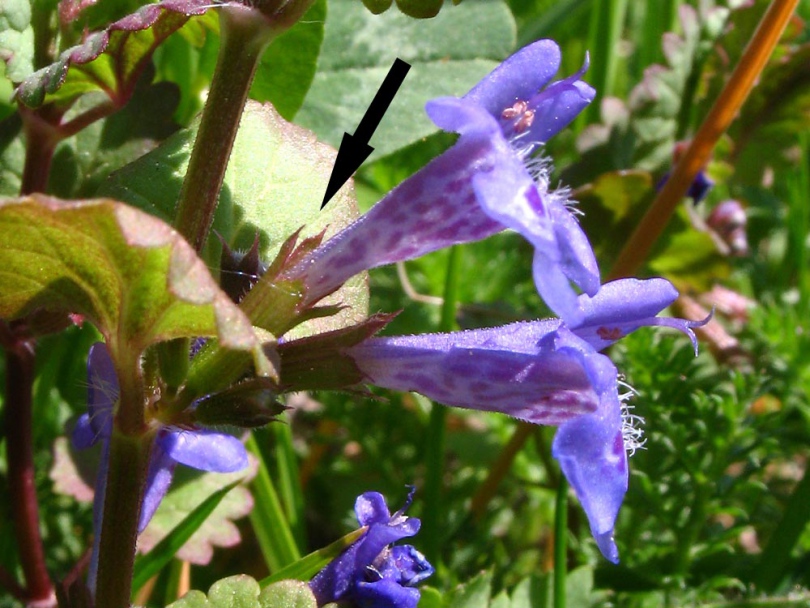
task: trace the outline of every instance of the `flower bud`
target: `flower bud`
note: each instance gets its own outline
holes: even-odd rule
[[[196,422],[202,425],[209,426],[228,425],[243,428],[253,428],[263,426],[276,419],[276,416],[288,408],[275,401],[277,395],[272,384],[263,379],[253,379],[233,386],[227,389],[204,398],[198,402],[194,411],[194,417]]]
[[[744,256],[748,254],[748,246],[746,233],[747,219],[744,209],[738,200],[726,200],[713,209],[706,221],[707,225],[713,230],[727,247],[729,255],[736,256]]]

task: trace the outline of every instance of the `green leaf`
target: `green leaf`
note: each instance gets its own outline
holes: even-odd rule
[[[157,574],[175,557],[177,553],[213,512],[225,496],[241,482],[239,480],[229,484],[211,495],[194,508],[178,525],[145,555],[136,559],[133,575],[132,590],[134,595],[151,577]]]
[[[593,595],[593,568],[589,567],[580,567],[568,573],[566,580],[566,592],[567,608],[589,608],[593,605],[595,605]]]
[[[262,57],[254,78],[250,93],[252,99],[262,102],[271,102],[282,117],[291,121],[300,108],[309,89],[315,74],[319,55],[324,36],[324,25],[327,13],[326,0],[317,0],[297,24],[273,41]]]
[[[5,71],[6,77],[13,82],[22,82],[33,70],[34,48],[34,33],[31,24],[31,3],[27,0],[4,0],[0,5],[0,59],[6,62]]]
[[[320,206],[334,161],[336,151],[316,141],[311,133],[282,119],[271,106],[248,101],[231,156],[213,227],[233,249],[249,249],[257,232],[260,239],[260,255],[266,261],[272,259],[283,241],[297,229],[304,225],[303,236],[314,235],[327,228],[327,238],[353,221],[358,213],[351,186],[344,187],[322,212]],[[189,129],[178,132],[153,151],[112,175],[99,191],[115,197],[167,220],[172,219],[197,127],[196,123]],[[296,336],[343,326],[366,317],[368,290],[363,275],[358,275],[323,304],[341,302],[348,307],[334,316],[308,322],[295,329]],[[211,237],[205,257],[213,265],[219,261],[219,243]]]
[[[636,225],[655,193],[652,176],[648,172],[642,171],[627,170],[603,173],[591,183],[577,189],[572,197],[580,203],[580,207],[585,213],[581,219],[581,223],[587,234],[591,236],[594,249],[603,263],[613,260]]]
[[[425,102],[435,97],[464,94],[515,47],[515,24],[508,8],[503,1],[466,2],[427,21],[416,21],[393,11],[377,16],[371,15],[357,0],[332,0],[320,64],[306,101],[296,117],[297,122],[312,129],[322,140],[338,146],[344,132],[353,133],[397,56],[413,66],[370,143],[375,149],[370,159],[380,158],[424,137],[437,130],[423,112]]]
[[[94,195],[99,186],[110,173],[145,154],[178,129],[171,117],[179,101],[177,89],[172,83],[163,82],[152,85],[152,70],[146,70],[129,103],[119,111],[86,127],[74,136],[61,142],[55,151],[48,187],[48,193],[64,198],[80,198]],[[89,96],[78,100],[75,108],[79,111],[90,108],[94,103]]]
[[[553,591],[549,574],[533,575],[520,582],[513,591],[511,597],[511,608],[550,608],[553,597]]]
[[[168,537],[202,503],[223,490],[241,482],[249,480],[256,475],[257,464],[252,457],[248,469],[229,474],[213,473],[204,473],[182,466],[176,470],[171,488],[161,503],[153,518],[138,540],[138,551],[148,554]],[[247,515],[253,507],[253,500],[249,491],[242,485],[230,490],[194,533],[173,556],[198,565],[208,564],[212,558],[214,547],[231,547],[240,541],[240,534],[233,521]]]
[[[717,281],[728,276],[730,272],[729,262],[718,253],[717,247],[708,232],[701,232],[684,222],[679,231],[673,234],[664,247],[649,263],[650,268],[656,273],[667,277],[678,289],[688,291],[707,291]],[[685,212],[678,212],[682,220]]]
[[[166,608],[316,608],[317,604],[314,596],[307,585],[298,581],[282,581],[260,591],[258,583],[252,577],[245,575],[237,575],[216,582],[210,589],[207,597],[199,591],[192,591]]]
[[[129,98],[141,73],[156,48],[170,35],[184,25],[191,15],[201,15],[212,5],[205,0],[185,0],[180,9],[177,2],[167,2],[148,5],[110,25],[106,30],[89,35],[84,43],[63,51],[55,63],[30,75],[18,88],[18,100],[29,107],[37,107],[45,103],[57,103],[62,106],[69,106],[85,93],[102,90],[116,106],[123,106]]]
[[[25,143],[21,137],[22,131],[22,122],[19,114],[15,113],[0,122],[0,196],[15,196],[19,194],[20,190],[25,159]]]
[[[317,604],[315,597],[307,584],[301,581],[285,580],[273,584],[264,589],[259,596],[259,604],[261,608],[316,608]]]
[[[420,587],[420,600],[417,608],[443,608],[444,604],[442,595],[440,591],[431,587]]]
[[[328,546],[313,552],[290,564],[259,582],[261,587],[286,579],[292,579],[305,581],[310,579],[365,533],[368,530],[364,527],[345,535]]]
[[[464,584],[460,585],[451,592],[447,606],[449,608],[488,608],[491,592],[492,572],[483,572]]]
[[[251,512],[250,518],[254,533],[264,558],[265,563],[270,571],[276,571],[300,560],[300,550],[293,535],[290,525],[281,504],[266,461],[260,460],[258,474],[252,484],[253,492],[261,508]],[[262,454],[254,433],[247,439],[247,447],[253,455],[261,459]]]
[[[295,452],[292,443],[292,432],[289,424],[275,424],[260,430],[254,430],[246,446],[260,461],[259,473],[253,483],[252,490],[262,508],[251,512],[251,523],[268,569],[274,572],[300,559],[300,548],[306,546],[304,539],[304,503]]]
[[[41,308],[52,312],[79,313],[92,321],[105,337],[113,354],[122,347],[139,354],[150,344],[175,338],[193,336],[217,336],[225,348],[253,352],[258,369],[265,375],[271,372],[250,322],[220,289],[194,251],[174,230],[156,218],[113,200],[67,201],[33,194],[28,198],[0,200],[0,230],[4,235],[0,248],[0,317],[17,318]]]

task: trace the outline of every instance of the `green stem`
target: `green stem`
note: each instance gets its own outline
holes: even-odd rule
[[[554,572],[553,576],[554,592],[554,608],[565,608],[566,604],[567,553],[567,506],[568,483],[564,477],[560,476],[555,505],[554,548]]]
[[[442,481],[444,476],[446,427],[446,408],[434,402],[431,412],[426,436],[424,502],[425,506],[420,537],[420,542],[428,559],[435,564],[439,561],[439,550],[442,536],[441,531],[443,526]],[[462,256],[460,246],[453,246],[449,252],[443,302],[439,326],[440,331],[445,332],[452,331],[456,326],[455,318],[460,281]]]
[[[104,502],[98,558],[98,573],[96,591],[96,606],[108,608],[129,608],[138,524],[151,443],[144,436],[132,437],[114,430],[110,441],[108,471]]]
[[[708,502],[711,496],[713,485],[704,474],[700,473],[692,476],[695,486],[695,498],[691,506],[689,516],[685,525],[678,531],[674,562],[674,572],[678,577],[686,578],[691,564],[692,549],[695,545],[706,522]]]
[[[242,9],[220,9],[221,43],[217,64],[178,203],[174,227],[200,252],[205,243],[212,224],[225,173],[244,107],[257,65],[264,49],[271,40],[273,32],[262,17],[243,7]]]

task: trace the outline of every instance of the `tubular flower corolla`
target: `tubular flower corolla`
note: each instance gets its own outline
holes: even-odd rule
[[[665,279],[625,279],[605,284],[595,296],[579,295],[578,308],[582,311],[583,321],[570,325],[559,319],[517,323],[501,327],[439,334],[370,339],[344,350],[371,384],[399,391],[416,391],[446,405],[505,413],[527,422],[559,426],[552,449],[587,514],[593,534],[602,553],[611,561],[618,562],[618,551],[612,536],[615,520],[628,485],[627,453],[638,447],[636,431],[619,394],[618,371],[610,359],[599,351],[642,326],[663,326],[679,329],[696,342],[692,328],[700,323],[655,316],[677,298],[677,290]]]
[[[411,503],[413,492],[412,490],[404,507],[391,516],[383,496],[376,492],[367,492],[357,498],[355,508],[358,524],[369,527],[365,534],[316,575],[309,583],[319,606],[332,602],[344,602],[365,608],[416,608],[421,594],[414,586],[432,574],[434,570],[421,553],[410,545],[390,546],[395,542],[415,535],[420,527],[420,520],[404,516],[404,512]]]
[[[530,158],[536,149],[571,122],[594,97],[594,90],[580,79],[585,69],[563,80],[548,84],[560,66],[560,50],[554,41],[542,40],[525,47],[500,65],[462,98],[440,98],[427,103],[427,113],[439,128],[460,133],[458,143],[381,199],[371,210],[286,273],[287,278],[301,280],[306,288],[306,301],[311,304],[338,288],[350,277],[366,269],[416,257],[455,244],[479,240],[510,227],[528,239],[535,247],[534,278],[539,291],[550,308],[568,322],[581,320],[576,294],[569,281],[592,296],[600,289],[599,272],[591,246],[571,212],[565,192],[554,192],[549,187],[549,162]]]

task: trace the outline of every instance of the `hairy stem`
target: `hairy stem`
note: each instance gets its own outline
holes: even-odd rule
[[[646,258],[697,174],[706,164],[716,143],[735,118],[770,56],[797,5],[799,0],[774,0],[763,17],[752,39],[746,48],[737,66],[678,164],[624,247],[609,274],[609,280],[631,276]]]
[[[40,533],[38,505],[36,493],[32,438],[32,396],[34,377],[34,353],[32,344],[20,338],[14,346],[6,349],[6,417],[5,422],[7,449],[8,481],[14,532],[18,548],[20,560],[26,583],[26,599],[47,605],[49,600],[55,605],[54,589],[45,566],[45,556]]]
[[[200,252],[205,243],[212,224],[225,173],[244,107],[257,65],[264,49],[272,37],[272,31],[262,19],[250,18],[246,11],[221,9],[220,15],[221,31],[221,44],[218,60],[211,87],[205,106],[178,203],[174,227]]]
[[[135,548],[141,504],[148,462],[150,443],[145,436],[135,437],[122,434],[115,430],[110,440],[109,464],[100,534],[96,596],[96,606],[107,608],[129,608],[135,553]]]

